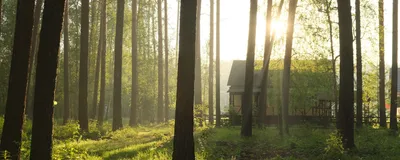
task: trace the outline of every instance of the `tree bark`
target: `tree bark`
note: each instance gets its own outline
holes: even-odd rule
[[[251,0],[250,3],[250,17],[249,26],[248,43],[246,63],[245,82],[244,94],[242,96],[242,111],[243,109],[242,121],[241,136],[248,137],[252,136],[252,123],[253,89],[254,68],[255,48],[256,33],[257,17],[257,0]]]
[[[176,58],[176,64],[178,64],[178,60],[179,48],[179,25],[180,9],[180,0],[176,0],[178,1],[177,8],[178,11],[177,16],[176,32],[176,56],[175,54]],[[196,31],[197,33],[197,30]]]
[[[397,96],[398,92],[397,88],[398,84],[397,85],[398,79],[398,54],[397,56],[398,48],[398,0],[393,0],[393,37],[392,42],[393,40],[392,51],[392,73],[391,94],[391,98],[390,119],[390,129],[394,131],[398,131],[397,120]]]
[[[167,0],[164,0],[164,26],[165,36],[164,40],[165,46],[165,109],[164,115],[165,113],[165,121],[167,122],[169,118],[169,95],[168,97],[169,89],[169,83],[168,81],[169,73],[168,69],[169,61],[168,41],[168,9]]]
[[[93,95],[92,107],[91,118],[94,119],[95,119],[96,114],[96,110],[98,103],[97,105],[98,97],[99,80],[100,68],[101,54],[102,50],[101,52],[102,41],[101,38],[99,38],[98,51],[96,59],[95,78],[95,80],[93,92],[94,92]]]
[[[89,0],[81,0],[82,7],[81,8],[81,29],[80,50],[80,54],[79,81],[79,111],[78,116],[80,128],[83,131],[88,131],[88,109],[87,105],[88,105],[87,101],[88,93],[88,63],[89,31]]]
[[[114,87],[113,108],[113,119],[112,130],[114,131],[119,129],[123,127],[122,122],[122,109],[121,111],[122,106],[121,101],[122,83],[121,79],[122,75],[122,59],[123,35],[124,13],[124,7],[125,1],[123,0],[118,0],[117,3],[117,16],[116,27],[115,48],[115,61],[114,66],[115,64],[114,71]]]
[[[180,47],[179,53],[178,76],[177,89],[175,122],[173,146],[172,160],[195,160],[194,145],[193,129],[194,125],[193,116],[194,84],[195,60],[196,22],[196,0],[181,0],[180,38],[179,49]]]
[[[383,0],[379,0],[379,103],[380,127],[382,127],[387,128],[386,119],[385,99],[385,73],[384,50],[385,46],[384,45],[384,2]]]
[[[157,119],[158,117],[158,122],[160,123],[164,121],[163,112],[163,107],[164,109],[163,102],[163,55],[162,28],[162,4],[161,0],[158,0],[157,7],[157,11],[158,17],[157,15],[158,27],[158,95],[158,114]]]
[[[355,147],[354,142],[354,89],[354,81],[353,73],[354,75],[353,62],[353,49],[352,24],[351,13],[350,0],[338,0],[339,26],[340,50],[340,79],[339,102],[339,113],[340,125],[339,132],[342,136],[343,148],[348,149]]]
[[[137,123],[137,119],[136,121],[137,116],[137,112],[138,88],[138,71],[137,66],[138,68],[137,51],[137,0],[133,0],[132,3],[132,84],[131,103],[130,122],[130,126],[135,126]]]
[[[27,114],[28,118],[32,119],[33,117],[33,103],[30,103],[31,99],[30,98],[32,97],[29,96],[31,92],[31,79],[34,79],[33,68],[35,67],[34,63],[33,63],[36,58],[37,47],[39,36],[38,31],[39,33],[39,26],[40,22],[41,12],[43,1],[44,0],[37,0],[36,3],[34,11],[34,17],[33,30],[31,39],[31,46],[29,63],[28,80],[27,93],[26,104],[27,110]]]
[[[208,104],[209,112],[209,123],[212,124],[214,123],[214,112],[213,114],[214,108],[214,90],[213,92],[214,84],[214,0],[210,0],[210,32],[209,51],[209,100],[209,106]]]
[[[60,36],[62,25],[65,0],[45,0],[42,24],[40,36],[40,41],[38,53],[38,62],[36,70],[35,92],[34,111],[34,117],[32,124],[32,135],[31,146],[30,159],[35,160],[40,159],[47,160],[52,159],[52,140],[53,120],[53,116],[55,89],[55,85],[57,73],[58,58],[60,41]]]
[[[220,127],[221,123],[220,106],[220,0],[217,0],[216,5],[217,6],[216,13],[216,53],[216,126],[219,127]]]
[[[282,120],[283,132],[287,134],[289,134],[288,116],[289,111],[289,107],[290,81],[290,76],[292,52],[293,37],[295,17],[297,5],[298,0],[290,0],[289,5],[288,24],[286,34],[286,44],[284,61],[284,65],[282,85]]]
[[[33,25],[33,18],[34,0],[26,0],[24,1],[18,1],[17,5],[16,22],[14,36],[14,42],[9,79],[8,94],[6,104],[4,121],[3,130],[1,138],[0,151],[2,152],[7,151],[10,153],[11,159],[20,159],[20,154],[22,129],[24,121],[24,113],[26,105],[25,100],[26,100],[27,82],[29,63],[32,31]]]
[[[106,64],[105,60],[106,56],[106,42],[107,44],[106,35],[106,0],[102,0],[101,7],[101,11],[100,30],[100,39],[102,40],[101,47],[101,62],[100,67],[101,65],[100,73],[101,71],[100,84],[100,99],[98,108],[98,125],[102,127],[104,114],[105,104],[105,81],[106,67],[105,69]]]
[[[201,52],[200,54],[201,48],[200,40],[201,32],[200,24],[201,14],[201,0],[197,0],[196,20],[196,35],[195,54],[195,91],[195,104],[196,106],[200,106],[203,104],[202,99],[202,88],[201,69]],[[199,114],[201,115],[197,115],[195,116],[201,117],[203,116],[203,112],[200,108]],[[203,120],[204,119],[200,118],[199,125],[202,126],[203,124]]]
[[[362,66],[361,43],[361,29],[360,22],[361,24],[360,17],[360,0],[356,0],[355,2],[356,10],[356,45],[357,67],[357,89],[356,112],[356,126],[358,127],[362,127],[362,96],[363,92],[362,87]]]
[[[64,19],[64,109],[63,120],[63,124],[65,124],[68,122],[70,109],[69,102],[69,57],[68,59],[69,53],[69,33],[68,35],[69,29],[69,21],[68,23],[69,17],[69,6],[68,4],[69,0],[65,0],[65,4]]]

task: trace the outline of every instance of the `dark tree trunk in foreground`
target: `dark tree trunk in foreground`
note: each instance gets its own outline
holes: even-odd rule
[[[379,123],[380,121],[380,127],[382,127],[387,128],[386,119],[385,99],[385,71],[384,54],[385,50],[384,43],[384,4],[383,0],[379,0],[379,114],[380,118]]]
[[[169,73],[168,69],[169,61],[168,41],[168,9],[167,0],[164,0],[164,27],[165,35],[164,39],[165,45],[165,106],[164,110],[165,120],[167,122],[169,118],[169,95],[168,97],[169,89],[169,85],[168,87],[169,82],[168,81]]]
[[[198,106],[202,105],[203,104],[202,99],[202,88],[201,69],[201,56],[200,49],[201,51],[200,38],[200,29],[201,9],[201,0],[197,0],[196,20],[196,33],[195,56],[195,88],[194,92],[195,96],[195,105]],[[200,109],[200,115],[196,115],[196,116],[201,117],[203,117],[203,113]],[[202,118],[199,120],[200,126],[204,125],[203,124]]]
[[[272,47],[271,35],[271,31],[272,11],[272,0],[268,0],[267,8],[266,25],[266,31],[264,47],[264,57],[263,66],[264,71],[263,76],[261,83],[261,88],[262,86],[258,108],[259,106],[258,117],[258,122],[259,126],[263,125],[265,121],[267,102],[267,93],[266,95],[267,90],[268,78],[267,80],[268,75],[269,61],[271,52],[268,52],[270,47]]]
[[[216,125],[218,128],[221,124],[221,120],[220,105],[220,0],[216,0],[217,9],[216,10],[216,45]]]
[[[356,109],[356,126],[358,127],[362,127],[362,96],[363,92],[362,87],[362,66],[361,43],[361,31],[360,22],[361,24],[360,17],[360,0],[356,0],[355,2],[356,10],[356,47],[357,65],[356,63],[357,70],[356,75],[357,73],[357,86]]]
[[[292,51],[293,37],[294,27],[295,17],[297,5],[298,0],[290,0],[289,6],[288,23],[287,29],[285,54],[284,63],[282,86],[282,124],[284,133],[289,134],[288,116],[289,108],[290,81],[290,74]]]
[[[354,74],[353,63],[353,57],[352,24],[351,13],[350,0],[338,0],[339,25],[340,51],[340,79],[339,102],[339,123],[340,128],[338,128],[340,133],[342,137],[343,147],[349,149],[355,147],[354,142],[354,89],[353,91],[354,86],[353,79],[354,81],[353,72]]]
[[[135,126],[137,123],[136,118],[137,118],[136,114],[137,114],[138,86],[137,87],[138,81],[138,76],[137,69],[138,65],[137,58],[137,12],[137,0],[133,0],[132,3],[132,82],[131,101],[131,105],[130,120],[129,122],[130,126]]]
[[[101,53],[101,65],[100,73],[101,71],[100,84],[100,99],[98,108],[98,125],[102,127],[104,114],[105,106],[105,81],[106,67],[105,69],[106,63],[105,59],[106,57],[106,42],[107,44],[106,37],[106,0],[102,0],[101,7],[101,11],[100,30],[100,36],[102,40]]]
[[[38,64],[36,70],[36,78],[34,104],[34,117],[32,124],[32,135],[31,146],[30,159],[35,160],[48,160],[52,159],[52,141],[53,119],[53,111],[54,107],[53,102],[55,94],[55,85],[57,73],[58,57],[60,40],[60,36],[62,25],[65,0],[46,0],[44,5],[43,16],[38,54]]]
[[[115,48],[115,57],[114,78],[114,88],[113,109],[113,119],[112,130],[114,131],[119,129],[123,127],[122,122],[122,112],[121,108],[122,108],[121,100],[122,84],[121,80],[122,74],[122,55],[123,39],[123,35],[124,13],[124,7],[125,1],[123,0],[118,0],[117,3],[117,16],[116,27]]]
[[[162,4],[161,0],[158,0],[157,7],[157,11],[158,17],[157,15],[158,29],[158,95],[158,117],[157,115],[158,121],[160,123],[164,121],[163,114],[163,107],[164,109],[163,102],[163,55],[162,28]]]
[[[63,124],[65,124],[68,122],[69,116],[70,107],[69,106],[69,62],[68,56],[69,54],[69,36],[68,32],[69,32],[68,26],[69,28],[69,23],[68,21],[69,17],[69,13],[68,0],[65,1],[64,22],[64,109],[63,120]]]
[[[79,112],[78,116],[80,128],[83,131],[88,131],[88,109],[87,105],[88,105],[87,101],[88,93],[88,58],[89,28],[89,0],[81,0],[82,5],[81,10],[81,21],[80,52],[80,56],[79,77]]]
[[[214,86],[214,0],[210,0],[210,32],[209,51],[209,100],[208,98],[209,104],[208,106],[209,110],[209,115],[208,120],[209,118],[209,124],[213,124],[214,122],[214,105],[214,94],[213,90]]]
[[[29,55],[30,51],[33,22],[33,18],[34,0],[20,0],[17,4],[16,22],[14,36],[14,41],[9,80],[8,95],[6,104],[4,122],[0,148],[1,153],[8,151],[11,155],[11,159],[20,159],[21,136],[24,119],[25,104],[29,63]]]
[[[196,0],[181,0],[180,36],[179,53],[178,76],[177,88],[175,126],[174,130],[173,153],[173,160],[195,160],[194,147],[193,129],[194,125],[193,115],[194,87],[194,81],[195,61],[195,49],[196,27]]]
[[[243,109],[242,121],[241,136],[248,137],[252,136],[252,123],[253,89],[254,68],[255,48],[256,33],[257,17],[257,0],[251,0],[250,11],[249,31],[248,38],[248,43],[246,63],[245,82],[244,95],[243,93],[242,100],[242,111]]]
[[[394,131],[398,131],[397,122],[397,89],[398,83],[397,85],[398,79],[398,57],[397,53],[398,41],[398,0],[393,0],[393,28],[392,53],[392,73],[391,94],[391,98],[390,119],[390,129]]]
[[[28,81],[27,88],[26,107],[27,114],[28,118],[32,119],[33,117],[33,104],[30,96],[31,90],[35,87],[31,87],[31,80],[33,79],[34,75],[33,70],[35,66],[34,67],[34,62],[36,58],[37,47],[39,36],[38,31],[39,33],[39,28],[41,13],[42,8],[43,0],[37,0],[36,3],[34,11],[33,32],[32,30],[30,57],[29,62]],[[1,15],[0,18],[1,20]]]

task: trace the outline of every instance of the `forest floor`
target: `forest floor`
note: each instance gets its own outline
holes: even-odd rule
[[[240,127],[230,127],[228,126],[219,128],[205,127],[195,129],[195,143],[196,159],[205,159],[209,160],[228,159],[232,160],[241,159],[273,159],[275,160],[284,159],[368,159],[372,160],[379,159],[400,159],[400,137],[393,135],[388,129],[375,129],[372,127],[366,127],[356,130],[355,135],[356,149],[349,151],[345,151],[341,146],[340,138],[336,136],[336,132],[334,128],[322,128],[311,125],[300,125],[291,127],[289,135],[280,136],[279,131],[276,127],[254,128],[252,137],[243,139],[240,135]],[[166,124],[139,126],[133,128],[129,127],[113,132],[109,131],[111,127],[110,123],[105,123],[103,129],[97,129],[95,122],[90,122],[90,133],[80,134],[78,123],[70,123],[64,126],[58,125],[54,126],[53,159],[60,159],[119,160],[123,159],[144,160],[162,160],[171,159],[172,152],[173,122]],[[22,155],[23,159],[29,157],[29,134],[30,124],[24,125],[24,140],[22,144]]]

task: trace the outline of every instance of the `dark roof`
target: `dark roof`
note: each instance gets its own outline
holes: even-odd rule
[[[397,85],[398,83],[397,88],[397,92],[400,92],[400,68],[397,69],[398,77],[397,75],[398,80],[397,78]],[[392,75],[392,71],[390,68],[390,75],[389,79],[391,79]]]
[[[244,86],[245,79],[246,61],[244,60],[234,60],[232,64],[227,86]],[[254,85],[255,87],[259,87],[260,86],[261,78],[261,74],[260,70],[255,70],[254,73]]]

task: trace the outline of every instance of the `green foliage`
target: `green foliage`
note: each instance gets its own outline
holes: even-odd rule
[[[63,125],[55,125],[53,129],[53,138],[56,139],[61,140],[76,139],[81,137],[79,124],[78,123],[77,121],[69,121],[67,124]]]
[[[88,154],[86,149],[82,147],[74,145],[73,143],[63,143],[54,148],[53,153],[53,159],[55,160],[74,159],[87,159],[89,155]]]
[[[341,137],[339,136],[337,132],[334,132],[330,134],[328,139],[326,141],[326,146],[324,150],[325,151],[324,156],[325,159],[340,159],[343,157],[344,153],[344,149],[342,143]]]

